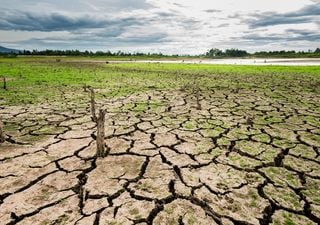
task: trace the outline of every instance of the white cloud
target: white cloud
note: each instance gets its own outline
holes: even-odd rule
[[[99,50],[153,51],[173,54],[177,53],[182,54],[186,53],[195,54],[202,53],[211,47],[224,48],[241,48],[251,51],[277,49],[305,49],[319,47],[320,43],[315,37],[319,34],[320,18],[314,13],[308,17],[293,14],[311,6],[317,10],[320,3],[319,0],[261,0],[257,1],[247,0],[160,0],[67,0],[28,0],[1,0],[0,12],[5,16],[0,17],[0,44],[22,48],[61,48]],[[291,15],[290,22],[286,19]],[[60,23],[55,18],[61,19]],[[273,37],[277,37],[276,43]]]

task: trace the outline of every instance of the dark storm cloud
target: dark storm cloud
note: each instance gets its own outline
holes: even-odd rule
[[[97,18],[85,15],[81,16],[73,16],[73,17],[61,14],[56,13],[48,14],[37,14],[26,12],[13,11],[15,12],[5,13],[0,15],[0,30],[32,31],[41,31],[45,32],[56,31],[72,31],[81,29],[85,29],[102,28],[110,26],[117,26],[121,27],[141,24],[138,19],[131,17],[125,18],[111,19],[107,20],[105,19]]]
[[[72,49],[72,48],[85,50],[88,49],[93,49],[92,42],[96,43],[94,47],[97,50],[109,50],[115,47],[126,47],[143,46],[149,43],[156,43],[171,42],[168,38],[166,33],[155,33],[153,34],[142,34],[138,36],[134,35],[128,36],[108,37],[104,37],[94,34],[91,35],[87,34],[78,35],[71,37],[67,39],[59,37],[43,38],[32,38],[28,40],[21,41],[16,43],[28,49],[32,49],[34,45],[41,48],[39,49],[47,49],[45,48],[54,49]]]
[[[297,30],[287,30],[287,31],[286,35],[280,34],[261,35],[257,34],[251,34],[242,36],[242,39],[245,40],[255,41],[259,41],[267,43],[276,42],[285,42],[300,41],[315,42],[320,40],[320,33],[318,32],[313,31]]]
[[[159,43],[168,40],[164,40],[167,38],[167,34],[163,33],[152,33],[154,34],[142,35],[134,35],[127,37],[120,37],[116,39],[119,41],[129,43]]]
[[[205,51],[212,42],[221,44],[221,48],[242,47],[258,48],[265,43],[279,42],[286,46],[292,42],[291,46],[296,47],[295,40],[305,40],[302,46],[317,45],[320,25],[320,1],[316,0],[312,3],[308,0],[282,0],[292,2],[291,8],[302,7],[299,10],[287,13],[281,13],[286,7],[274,7],[278,0],[266,0],[272,7],[259,7],[258,3],[250,7],[238,7],[241,0],[234,0],[236,7],[229,5],[229,1],[221,2],[216,0],[217,4],[212,1],[201,0],[197,2],[193,1],[173,0],[160,1],[152,0],[89,0],[0,0],[0,44],[6,44],[20,48],[30,49],[35,48],[44,49],[48,48],[69,49],[73,48],[99,50],[104,49],[149,49],[153,51],[157,49],[165,49],[167,53],[183,52],[185,53]],[[309,23],[297,28],[289,24]],[[275,28],[271,25],[288,24],[290,25]],[[306,30],[287,30],[291,28],[299,29],[303,28]],[[270,32],[276,34],[270,36]],[[306,4],[310,5],[303,8]]]
[[[286,32],[289,33],[293,34],[306,36],[311,35],[317,34],[316,33],[316,32],[311,30],[307,30],[293,29],[286,29]]]
[[[128,11],[138,9],[149,9],[154,7],[145,0],[83,0],[30,0],[1,0],[0,9],[2,11],[9,10],[7,9],[26,10],[36,12],[44,9],[49,11],[62,10],[70,12],[94,12],[98,11],[105,12],[111,12]]]
[[[60,14],[54,13],[56,14],[44,15],[37,15],[32,13],[15,11],[13,12],[7,13],[0,15],[0,30],[10,30],[33,31],[53,31],[74,30],[78,29],[91,27],[96,28],[103,26],[104,21],[100,21],[92,18],[87,17],[83,17],[73,18]]]
[[[297,11],[282,14],[269,12],[261,14],[252,14],[251,16],[255,17],[255,19],[244,20],[244,22],[248,23],[250,28],[255,28],[269,26],[288,24],[295,24],[304,23],[315,22],[318,20],[314,17],[316,17],[320,15],[320,4],[315,4],[304,7]]]
[[[130,43],[157,43],[162,42],[166,39],[167,41],[168,36],[167,34],[163,32],[145,33],[142,31],[136,32],[138,33],[131,32],[128,30],[122,29],[124,30],[117,32],[119,33],[113,32],[109,32],[109,30],[107,29],[103,29],[97,32],[87,33],[86,32],[82,33],[78,33],[73,37],[68,39],[68,40],[75,41],[88,41],[93,42],[91,41],[100,42],[106,42],[113,43],[117,42]],[[58,43],[61,39],[58,38],[54,40]],[[45,38],[44,41],[46,40]]]
[[[262,18],[254,21],[248,26],[251,28],[257,28],[261,27],[279,25],[288,24],[292,24],[307,23],[312,21],[312,18],[306,17],[298,18],[300,17],[288,17],[280,15],[271,15],[269,16],[265,16]]]
[[[319,31],[309,30],[304,30],[292,29],[288,29],[285,31],[289,34],[289,38],[291,35],[291,40],[298,41],[304,41],[315,42],[319,42],[320,38],[320,33]]]

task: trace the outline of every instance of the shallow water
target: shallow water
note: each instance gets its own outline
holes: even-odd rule
[[[130,62],[147,63],[169,63],[202,64],[216,64],[237,65],[275,65],[298,66],[310,66],[319,65],[320,67],[320,58],[311,58],[313,59],[305,58],[301,58],[297,59],[293,58],[277,59],[270,59],[272,58],[264,59],[240,59],[236,58],[238,59],[204,59],[198,60],[200,59],[180,60],[154,60],[122,61],[111,61],[109,62],[116,63],[126,63]]]

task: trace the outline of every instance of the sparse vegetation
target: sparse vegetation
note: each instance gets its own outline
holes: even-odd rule
[[[128,224],[132,222],[152,224],[212,224],[218,221],[228,224],[306,224],[319,224],[318,208],[319,202],[319,99],[320,67],[254,66],[224,66],[189,64],[113,63],[80,61],[65,57],[61,62],[53,58],[19,58],[13,59],[0,59],[0,74],[6,74],[8,90],[0,89],[0,115],[6,140],[0,147],[0,216],[6,224],[77,224]]]

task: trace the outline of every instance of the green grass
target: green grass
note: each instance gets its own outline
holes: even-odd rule
[[[95,88],[98,92],[97,97],[116,97],[129,95],[133,93],[142,92],[155,89],[167,90],[188,89],[192,90],[196,85],[200,87],[201,91],[210,90],[228,89],[231,90],[236,88],[245,89],[260,89],[265,90],[270,97],[279,98],[283,98],[281,91],[288,91],[293,90],[298,93],[305,92],[315,92],[320,93],[318,87],[320,83],[320,67],[314,66],[256,66],[177,64],[141,63],[130,63],[114,64],[96,63],[81,61],[81,58],[63,58],[62,62],[56,62],[54,57],[19,57],[14,59],[0,58],[0,77],[5,76],[7,80],[7,90],[3,89],[2,79],[0,79],[0,104],[13,105],[30,104],[53,100],[62,101],[61,93],[70,93],[72,100],[76,102],[83,99],[83,94],[82,85],[89,85]],[[270,92],[270,87],[276,88],[276,91]],[[294,97],[291,101],[295,101]]]

